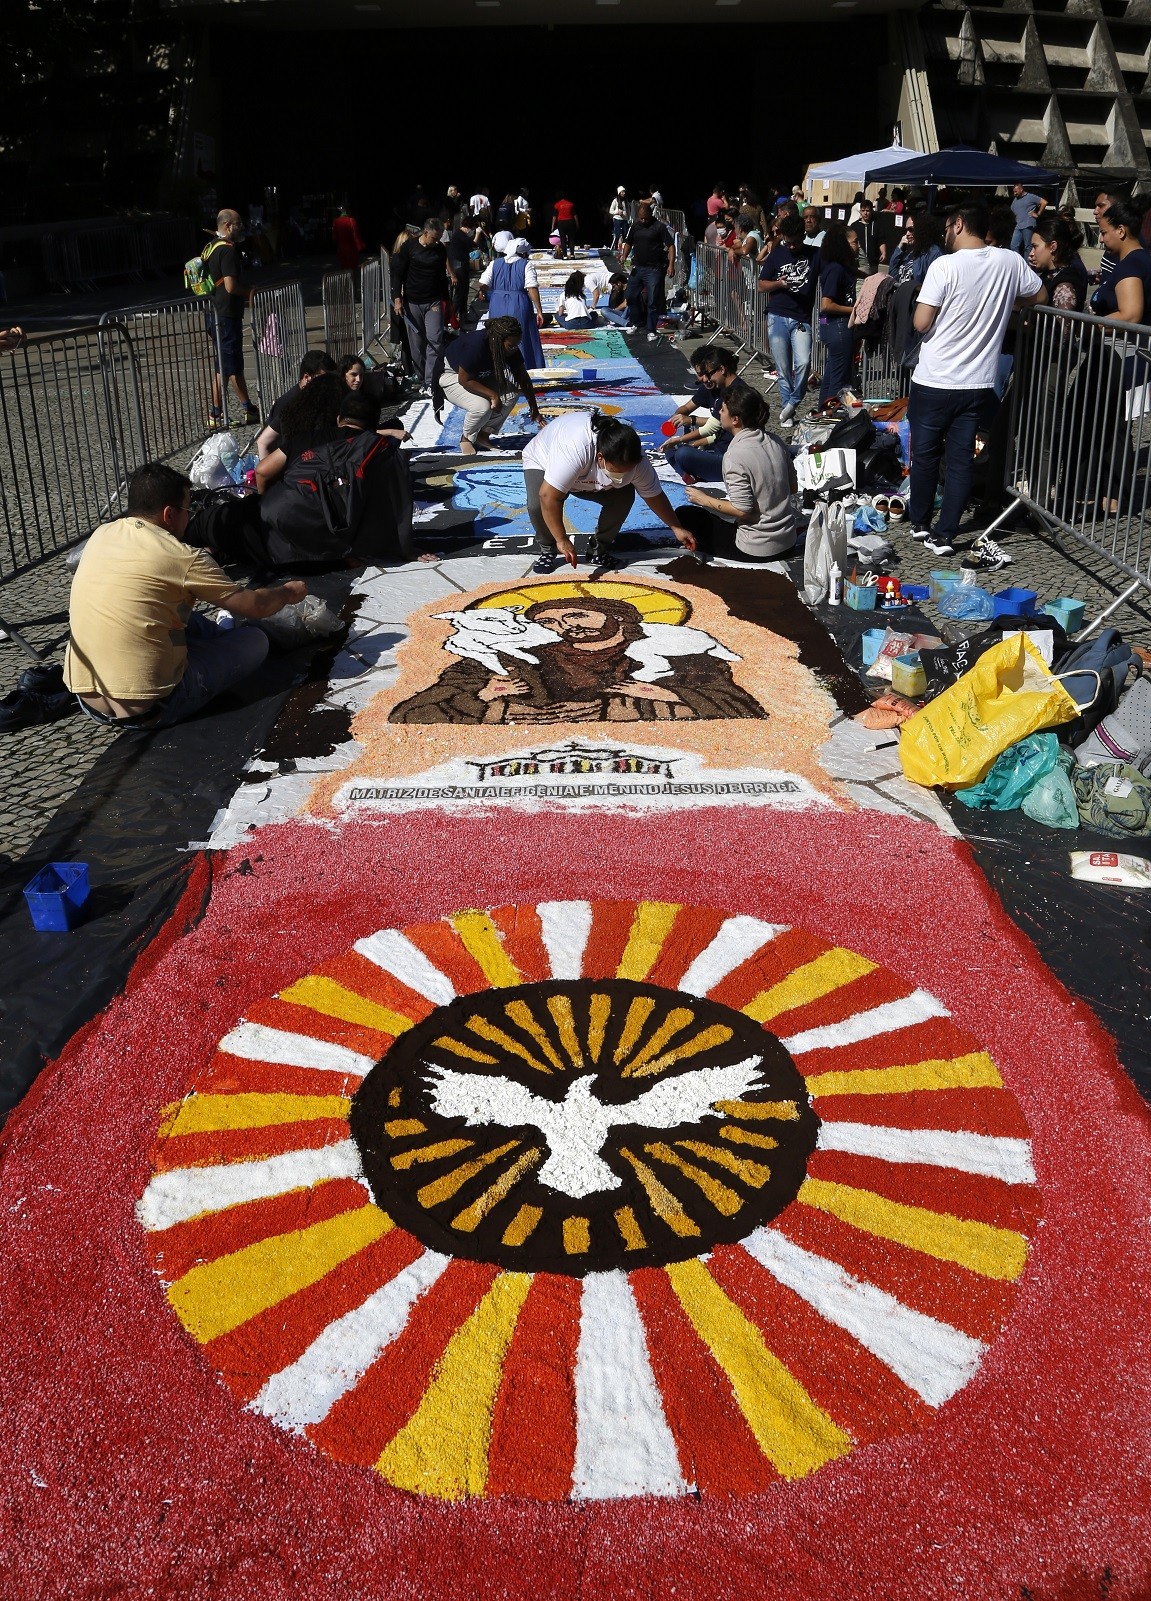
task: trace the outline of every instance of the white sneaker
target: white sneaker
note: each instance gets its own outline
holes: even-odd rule
[[[913,527],[910,531],[911,537],[918,542],[924,542],[928,540],[930,536],[930,529],[922,527]]]
[[[620,331],[625,334],[634,334],[637,330],[635,325],[624,325]]]
[[[648,332],[646,337],[647,337],[648,342],[652,343],[659,342],[661,336],[656,332]]]
[[[788,405],[781,410],[779,416],[779,422],[782,427],[790,427],[794,426],[794,422],[796,410],[795,405]]]

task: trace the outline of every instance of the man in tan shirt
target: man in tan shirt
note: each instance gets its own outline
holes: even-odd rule
[[[266,618],[305,598],[306,586],[298,580],[260,589],[243,588],[226,574],[206,551],[183,544],[190,516],[190,482],[172,468],[153,463],[139,469],[129,480],[127,516],[98,528],[89,540],[73,580],[69,604],[70,635],[64,666],[65,681],[93,720],[133,729],[168,726],[192,715],[219,694],[253,673],[268,652],[268,637],[256,627],[223,628],[193,610],[196,600],[215,603],[242,620]]]

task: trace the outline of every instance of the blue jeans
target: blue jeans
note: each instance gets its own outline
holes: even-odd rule
[[[259,627],[238,624],[234,629],[223,629],[200,613],[193,613],[186,624],[187,660],[184,675],[165,702],[155,727],[171,726],[193,715],[217,696],[249,676],[261,665],[268,653],[269,639]]]
[[[637,328],[645,324],[648,332],[656,332],[659,316],[665,308],[664,288],[665,274],[663,265],[656,267],[633,267],[626,286],[627,304],[631,322]]]
[[[729,438],[722,447],[707,448],[670,442],[664,449],[664,456],[677,472],[690,475],[695,479],[710,482],[721,479],[723,458]]]
[[[975,436],[994,391],[987,389],[942,390],[928,387],[912,381],[907,415],[911,434],[912,460],[908,511],[912,528],[929,528],[940,475],[941,461],[946,448],[947,468],[941,509],[934,535],[951,543],[957,535],[959,523],[967,505],[973,473]]]
[[[854,362],[857,338],[855,330],[849,327],[846,315],[820,321],[820,342],[825,351],[824,371],[822,376],[819,397],[819,406],[824,407],[829,400],[850,384]]]
[[[768,323],[769,349],[777,371],[781,404],[782,408],[799,406],[804,396],[811,360],[812,340],[810,323],[776,314],[769,314]]]
[[[1033,231],[1032,227],[1022,228],[1016,227],[1013,232],[1011,243],[1011,249],[1017,252],[1026,258],[1029,252]]]
[[[630,313],[627,308],[613,308],[605,306],[597,308],[607,323],[620,327],[625,327],[629,325]]]

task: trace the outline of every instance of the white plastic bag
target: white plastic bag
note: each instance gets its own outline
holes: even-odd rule
[[[234,482],[224,460],[233,462],[239,458],[240,452],[234,436],[228,431],[212,434],[204,443],[189,467],[189,477],[194,485],[210,489],[230,487]]]
[[[344,627],[343,621],[320,596],[308,594],[302,602],[286,606],[272,616],[257,620],[257,625],[276,643],[286,649],[330,636]]]
[[[827,599],[831,569],[834,563],[845,571],[847,560],[847,529],[845,513],[841,502],[817,504],[810,516],[805,546],[803,598],[810,604],[818,604]]]
[[[794,461],[800,490],[817,493],[831,483],[847,478],[853,486],[857,483],[857,454],[855,450],[834,448],[821,453],[811,452],[798,454]]]

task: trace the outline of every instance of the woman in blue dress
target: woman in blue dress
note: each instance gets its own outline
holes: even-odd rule
[[[536,271],[528,258],[529,248],[527,241],[521,237],[510,242],[505,248],[503,256],[493,261],[480,277],[479,286],[488,298],[488,316],[493,317],[512,317],[520,323],[523,333],[520,349],[527,368],[543,368],[545,364],[539,332],[543,318]]]

